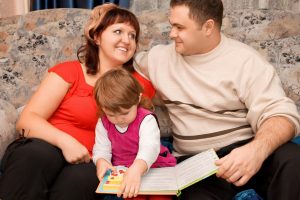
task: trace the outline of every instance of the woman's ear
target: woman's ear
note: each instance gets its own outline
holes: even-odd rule
[[[140,93],[139,98],[139,104],[141,101],[142,97],[142,93]]]
[[[94,40],[95,44],[99,46],[101,42],[100,41],[100,36],[97,34],[94,35]]]

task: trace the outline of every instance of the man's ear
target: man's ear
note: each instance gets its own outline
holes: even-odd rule
[[[215,28],[215,21],[213,19],[209,19],[203,24],[202,28],[208,36],[212,34],[212,33]]]

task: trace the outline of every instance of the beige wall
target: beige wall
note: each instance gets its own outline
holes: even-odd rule
[[[29,0],[0,0],[0,18],[12,16],[16,15],[20,15],[28,12],[29,10]]]
[[[230,11],[240,9],[266,9],[285,10],[289,11],[300,12],[300,0],[222,0],[224,4],[225,11]],[[139,13],[148,10],[158,10],[156,9],[166,10],[169,8],[169,4],[170,0],[130,0],[130,9],[136,13],[138,14]]]

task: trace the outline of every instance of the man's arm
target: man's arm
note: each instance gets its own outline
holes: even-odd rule
[[[275,116],[266,120],[261,126],[257,132],[255,136],[254,140],[245,145],[235,149],[229,154],[216,162],[219,167],[217,174],[217,176],[223,178],[237,186],[241,186],[247,183],[252,176],[258,172],[266,158],[279,147],[294,137],[295,133],[295,126],[290,120],[285,117],[279,116]]]
[[[149,76],[148,67],[148,52],[144,51],[140,52],[135,56],[133,64],[134,69],[141,75],[147,79],[150,80]]]

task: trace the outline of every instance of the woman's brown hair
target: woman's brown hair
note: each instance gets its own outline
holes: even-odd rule
[[[147,109],[153,110],[153,106],[151,102],[148,98],[141,96],[143,92],[143,88],[142,87],[137,80],[133,77],[131,73],[124,69],[114,69],[107,72],[100,77],[96,83],[94,89],[94,95],[98,108],[98,113],[103,113],[102,110],[104,108],[112,112],[117,113],[121,112],[121,109],[128,109],[135,105],[141,106]]]
[[[77,50],[77,56],[80,62],[85,64],[88,74],[95,74],[98,72],[99,58],[99,50],[98,46],[95,42],[95,37],[100,36],[105,29],[109,26],[116,23],[126,23],[132,26],[136,32],[136,43],[138,43],[140,28],[139,23],[135,15],[129,11],[125,9],[120,8],[114,4],[108,3],[96,7],[93,9],[90,18],[85,27],[84,32],[86,43]],[[123,65],[124,68],[130,71],[134,71],[132,66],[133,62],[133,58]]]

